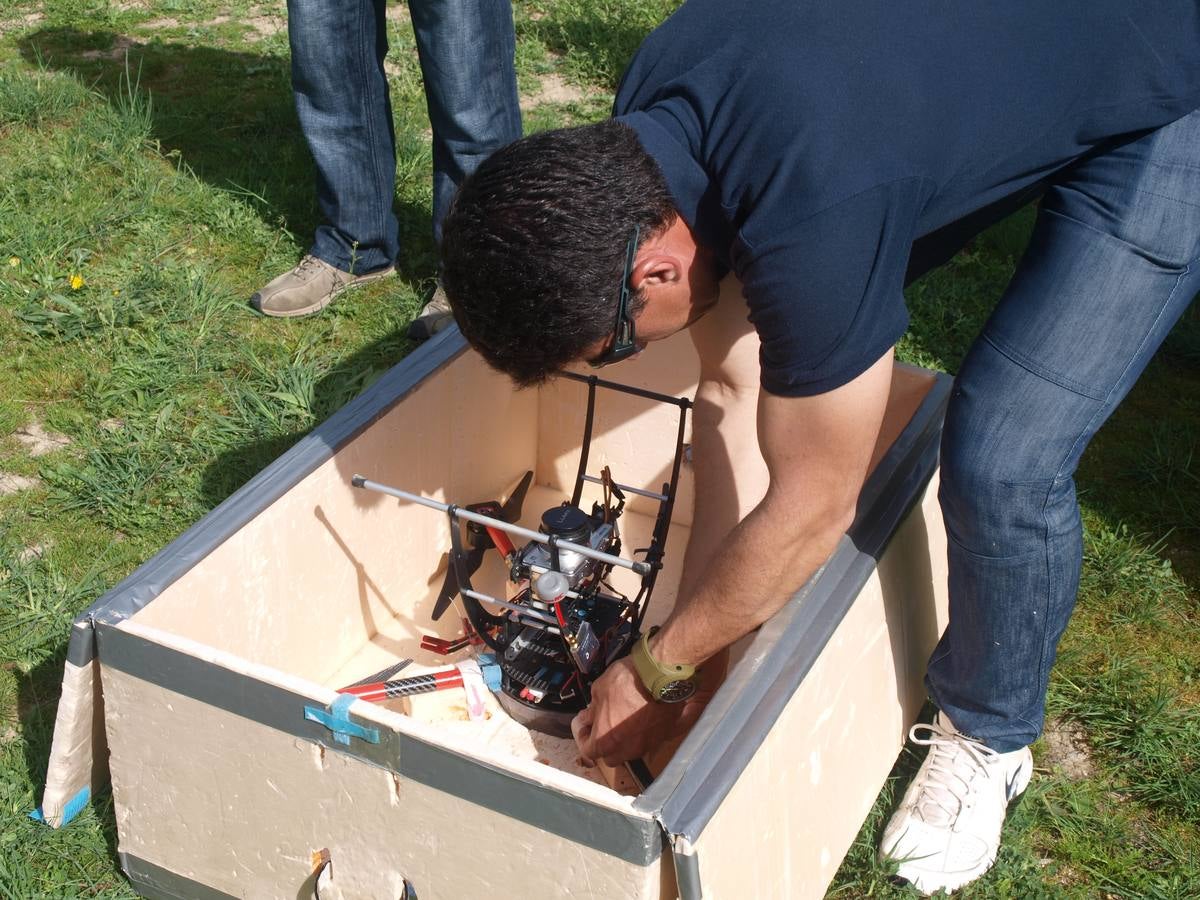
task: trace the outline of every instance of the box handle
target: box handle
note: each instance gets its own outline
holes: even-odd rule
[[[327,847],[312,853],[313,863],[313,900],[342,900],[342,892],[332,885],[333,871],[331,853]],[[403,881],[403,892],[397,900],[418,900],[417,892],[411,883],[406,877]]]

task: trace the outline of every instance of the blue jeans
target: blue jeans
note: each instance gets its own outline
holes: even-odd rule
[[[317,229],[310,253],[344,271],[369,272],[393,264],[399,253],[399,229],[393,206],[395,183],[395,141],[388,87],[383,63],[388,47],[385,24],[385,0],[287,0],[293,88],[300,125],[315,161],[318,202],[324,221]],[[522,135],[513,57],[516,48],[510,0],[412,0],[409,6],[420,57],[433,136],[435,240],[440,240],[441,223],[458,183],[491,153]]]
[[[942,442],[941,501],[949,537],[950,617],[948,629],[930,659],[926,683],[931,697],[959,729],[1001,752],[1023,748],[1041,733],[1050,667],[1076,599],[1082,555],[1082,529],[1072,476],[1089,441],[1127,393],[1200,288],[1200,111],[1166,127],[1082,160],[1056,176],[1042,202],[1031,243],[999,305],[971,349],[956,380]]]

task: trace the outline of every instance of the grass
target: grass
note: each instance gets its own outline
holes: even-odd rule
[[[403,6],[391,5],[389,72],[398,138],[397,207],[405,250],[400,279],[348,295],[319,317],[297,322],[264,321],[246,310],[247,295],[302,254],[316,219],[309,162],[292,112],[283,3],[236,0],[9,0],[0,10],[0,422],[0,474],[31,479],[32,487],[0,496],[0,897],[132,897],[116,865],[112,801],[103,795],[69,827],[55,832],[28,820],[44,779],[66,637],[72,617],[412,349],[403,333],[435,271],[428,219],[430,154],[419,69]],[[1084,459],[1079,481],[1087,534],[1082,598],[1053,677],[1049,708],[1059,734],[1069,733],[1088,775],[1066,770],[1050,741],[1036,746],[1040,777],[1011,815],[999,864],[964,897],[1200,897],[1200,620],[1200,458],[1200,316],[1193,309]],[[646,31],[670,12],[675,0],[517,0],[518,73],[530,131],[604,116],[624,61]],[[1028,209],[983,235],[948,265],[909,289],[913,326],[899,348],[904,359],[952,372],[998,297],[1028,237],[1032,214]],[[920,760],[906,750],[830,890],[834,897],[907,897],[874,858],[874,847],[892,804]],[[70,440],[34,456],[17,433],[37,424]]]

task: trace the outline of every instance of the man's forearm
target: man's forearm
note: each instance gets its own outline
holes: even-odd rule
[[[730,533],[729,541],[709,563],[695,590],[679,599],[675,609],[651,643],[654,656],[668,663],[697,665],[771,618],[827,558],[852,518],[853,509],[827,510],[829,515],[798,517],[795,510],[777,509],[768,497]]]
[[[692,471],[694,483],[693,515],[677,597],[689,597],[701,587],[708,564],[722,552],[736,526],[762,499],[770,481],[759,450],[756,433],[757,383],[749,390],[740,390],[709,382],[702,382],[697,392],[692,415]]]
[[[809,397],[779,397],[759,392],[757,440],[771,480],[762,500],[731,532],[727,543],[714,550],[699,580],[686,579],[691,588],[681,595],[673,613],[650,644],[656,658],[668,663],[697,665],[755,628],[779,610],[828,557],[851,522],[890,391],[892,358],[890,350],[855,380],[826,393]]]

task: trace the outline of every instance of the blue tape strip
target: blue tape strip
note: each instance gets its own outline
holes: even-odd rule
[[[502,671],[494,654],[478,654],[477,663],[479,664],[484,682],[488,689],[493,692],[500,690],[502,682]]]
[[[78,815],[86,806],[90,799],[90,787],[85,786],[64,807],[61,825],[65,825]]]
[[[86,806],[90,799],[90,786],[85,786],[63,807],[62,819],[59,827],[65,826],[79,814]],[[46,821],[42,808],[38,808],[29,813],[29,817],[34,820],[40,822]]]
[[[309,706],[304,707],[304,719],[319,723],[332,731],[335,741],[348,746],[352,737],[357,737],[370,743],[378,744],[380,740],[378,729],[360,725],[351,721],[348,716],[348,709],[358,699],[355,695],[346,693],[338,695],[327,711],[319,707]]]
[[[482,667],[483,678],[486,686],[492,692],[500,691],[502,684],[502,671],[498,664],[492,666]]]

